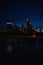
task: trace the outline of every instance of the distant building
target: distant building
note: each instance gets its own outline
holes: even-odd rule
[[[23,33],[24,29],[24,25],[22,24],[20,27],[20,31],[22,31]]]
[[[33,27],[30,20],[28,19],[26,19],[26,25],[27,33],[28,35],[32,35]]]
[[[33,29],[37,32],[40,32],[40,29],[39,28],[35,28]]]
[[[42,27],[42,31],[43,33],[43,29]]]
[[[7,22],[6,24],[7,26],[7,30],[11,30],[12,28],[12,23],[11,22]]]
[[[4,30],[1,26],[0,28],[0,32],[4,32]]]
[[[37,32],[43,32],[43,27],[38,27],[33,29],[36,31]]]
[[[32,30],[33,28],[33,27],[30,20],[28,19],[26,19],[26,23],[27,27],[28,30]]]
[[[18,30],[19,28],[17,23],[15,26],[14,24],[14,30]]]

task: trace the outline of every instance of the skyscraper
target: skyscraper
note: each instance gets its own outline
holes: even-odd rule
[[[31,23],[29,19],[26,19],[26,23],[27,29],[27,34],[31,35],[32,33],[33,28]]]
[[[29,19],[26,19],[26,22],[27,28],[31,30],[32,29],[32,25]]]
[[[6,23],[7,25],[7,29],[10,30],[12,29],[12,23],[8,22]]]

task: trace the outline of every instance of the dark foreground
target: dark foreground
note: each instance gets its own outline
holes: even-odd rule
[[[23,64],[24,65],[25,63],[27,64],[36,63],[34,64],[38,63],[39,65],[42,60],[43,56],[43,48],[30,48],[32,49],[28,48],[29,49],[24,48],[26,49],[16,49],[10,53],[3,52],[1,55],[0,60],[1,58],[1,62],[0,63],[3,64],[16,64],[14,63],[19,64]]]
[[[0,64],[15,64],[16,63],[16,64],[20,64],[20,65],[23,64],[24,65],[26,63],[26,65],[29,64],[35,63],[35,64],[37,63],[40,64],[41,61],[42,61],[43,58],[43,40],[38,41],[40,42],[40,44],[38,43],[38,44],[34,44],[31,47],[28,47],[28,44],[27,44],[28,42],[32,42],[32,40],[31,41],[29,41],[26,43],[27,44],[27,47],[25,45],[23,45],[24,47],[24,48],[20,45],[21,47],[18,48],[18,47],[16,47],[15,43],[12,43],[12,46],[14,46],[12,52],[8,53],[8,52],[6,52],[6,43],[4,44],[5,41],[3,43],[2,42],[0,47],[1,47],[1,51],[0,51],[0,59],[1,61],[0,61]],[[25,41],[26,42],[26,40]],[[15,46],[14,45],[15,45]]]

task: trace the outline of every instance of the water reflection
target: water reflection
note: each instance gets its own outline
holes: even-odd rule
[[[17,38],[13,37],[15,38],[9,37],[5,38],[0,38],[0,46],[1,52],[5,52],[5,51],[9,53],[10,52],[15,51],[17,49],[21,49],[34,48],[41,48],[41,44],[43,47],[42,43],[43,45],[43,38],[37,38],[39,39],[35,38],[21,38],[15,37]]]

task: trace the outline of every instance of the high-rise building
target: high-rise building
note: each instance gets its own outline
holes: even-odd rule
[[[43,29],[42,27],[42,31],[43,33]]]
[[[28,35],[31,35],[32,33],[33,28],[31,23],[29,19],[26,19],[26,20],[27,32]]]
[[[17,23],[15,26],[14,24],[14,35],[16,36],[20,35],[20,31]]]
[[[43,26],[42,28],[40,27],[36,28],[33,29],[37,32],[43,32]]]
[[[0,28],[0,32],[4,32],[4,30],[1,26]]]
[[[5,34],[6,32],[6,37],[12,37],[14,35],[14,31],[12,23],[8,22],[5,24],[7,25],[6,30]]]
[[[18,24],[17,24],[15,25],[14,26],[14,30],[18,30],[19,28],[18,29]]]
[[[26,19],[26,23],[27,27],[28,30],[32,30],[32,25],[29,19]]]
[[[7,30],[11,30],[12,28],[12,23],[8,22],[6,23],[7,25]]]
[[[23,33],[24,29],[24,25],[22,24],[20,27],[20,31],[22,31]]]

